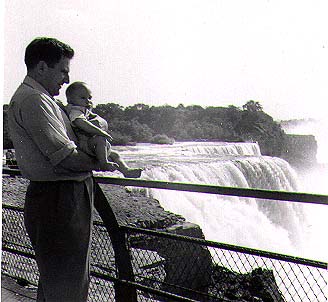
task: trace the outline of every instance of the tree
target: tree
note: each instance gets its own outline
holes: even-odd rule
[[[252,100],[249,101],[245,104],[242,106],[243,110],[250,111],[250,112],[254,112],[263,111],[263,107],[262,106],[259,102]]]
[[[158,107],[152,106],[149,111],[148,122],[149,127],[153,130],[154,134],[166,134],[170,132],[176,122],[177,116],[177,112],[178,112],[174,107],[167,105],[163,105],[165,106],[160,106]]]
[[[93,110],[96,113],[107,120],[107,121],[114,117],[117,118],[123,117],[122,116],[125,108],[120,105],[113,103],[109,103],[107,104],[100,104],[96,106]]]
[[[134,142],[148,142],[152,139],[153,135],[152,131],[151,130],[148,126],[149,125],[139,123],[137,119],[129,120],[123,120],[115,118],[114,117],[109,125],[110,130],[113,134],[113,138],[115,139],[114,133],[116,135],[130,137],[130,139]]]
[[[131,120],[135,119],[142,124],[146,123],[148,122],[149,114],[149,106],[141,103],[137,103],[139,104],[134,104],[136,105],[126,107],[125,112],[124,110],[124,115],[127,120]]]
[[[238,124],[236,125],[235,130],[238,135],[245,141],[249,141],[258,142],[263,155],[276,156],[280,156],[283,147],[285,142],[285,135],[279,124],[273,120],[273,118],[267,114],[261,111],[250,111],[246,110],[242,112],[242,117]]]
[[[108,122],[111,133],[114,138],[114,144],[125,144],[133,142],[151,142],[156,135],[165,135],[178,141],[206,140],[235,141],[256,141],[260,144],[263,154],[272,155],[279,155],[279,150],[283,147],[285,135],[279,125],[268,115],[264,112],[260,103],[250,99],[242,108],[230,105],[229,107],[216,107],[212,106],[204,108],[198,105],[186,106],[180,104],[175,108],[169,105],[159,106],[150,106],[140,103],[125,108],[120,105],[114,103],[102,104],[98,105],[94,108],[94,112],[100,115]],[[4,148],[12,148],[12,144],[9,137],[8,132],[7,113],[8,105],[3,105],[3,126]]]

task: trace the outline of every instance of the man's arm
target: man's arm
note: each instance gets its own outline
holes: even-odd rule
[[[58,166],[63,168],[69,170],[80,172],[96,170],[94,171],[115,171],[118,167],[118,165],[114,163],[110,162],[106,164],[107,163],[102,163],[101,166],[97,159],[90,156],[78,149],[74,149],[72,153],[59,163]]]

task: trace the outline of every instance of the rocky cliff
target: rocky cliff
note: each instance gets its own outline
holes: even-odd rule
[[[317,143],[315,136],[311,135],[305,135],[287,134],[285,138],[285,145],[283,151],[282,149],[281,157],[290,163],[293,167],[301,168],[308,167],[316,165],[317,161],[316,159],[317,149],[318,148]]]

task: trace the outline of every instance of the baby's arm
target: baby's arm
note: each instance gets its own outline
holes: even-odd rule
[[[112,137],[105,131],[99,128],[90,122],[85,119],[79,118],[78,118],[73,121],[74,126],[92,135],[98,135],[103,136],[110,140],[112,140]]]

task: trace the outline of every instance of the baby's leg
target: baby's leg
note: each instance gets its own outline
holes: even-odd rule
[[[89,148],[94,151],[96,157],[100,163],[102,163],[106,164],[110,162],[108,159],[109,155],[111,151],[110,149],[111,145],[110,144],[105,137],[101,136],[96,136],[92,137],[88,140]],[[103,166],[106,167],[106,165]]]
[[[118,171],[119,170],[125,177],[130,178],[139,178],[141,175],[142,169],[140,168],[129,168],[128,166],[123,160],[117,152],[111,151],[109,155],[109,158],[113,161],[119,165]]]
[[[108,154],[109,154],[107,145],[107,141],[105,137],[99,136],[94,136],[89,139],[89,147],[91,147],[92,151],[93,149],[97,159],[102,163],[107,162]]]

